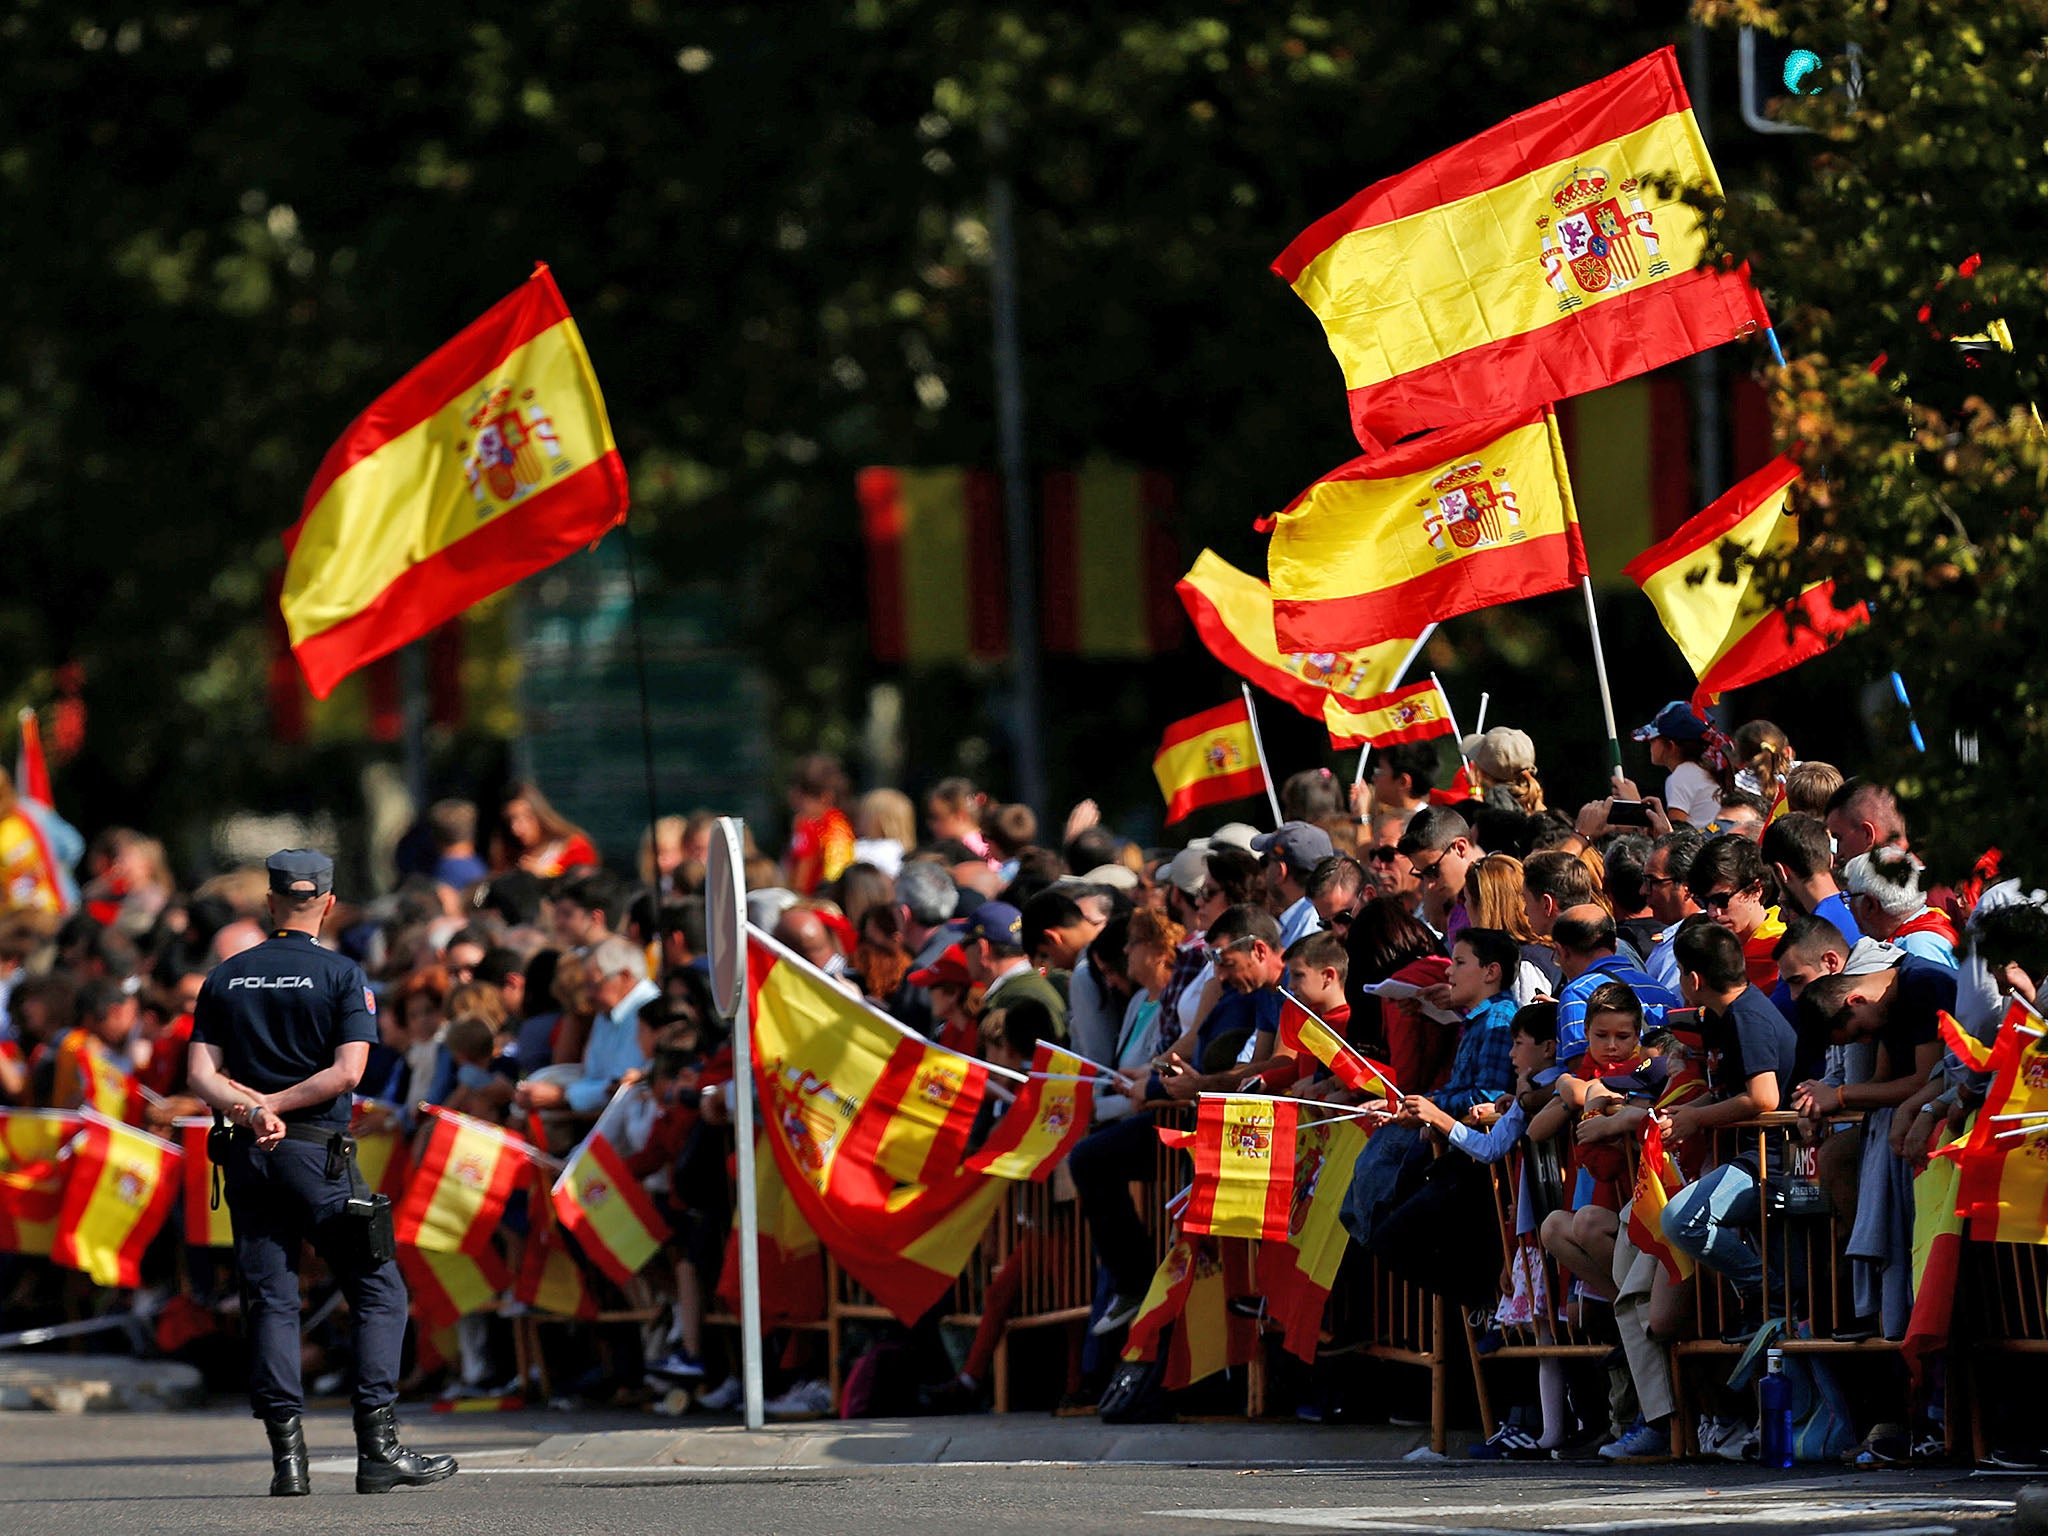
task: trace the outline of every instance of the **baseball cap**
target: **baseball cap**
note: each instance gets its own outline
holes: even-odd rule
[[[907,978],[910,985],[927,988],[937,985],[971,986],[972,979],[966,967],[963,948],[955,943],[947,947],[931,966],[911,971]]]
[[[1116,889],[1127,893],[1137,891],[1142,883],[1138,875],[1123,864],[1104,864],[1088,871],[1080,878],[1084,883]]]
[[[330,894],[333,888],[333,862],[326,854],[310,849],[288,849],[272,854],[266,862],[269,879],[269,890],[273,893],[309,899]]]
[[[1484,733],[1466,736],[1461,740],[1460,753],[1480,772],[1495,781],[1512,780],[1522,772],[1535,769],[1535,754],[1533,741],[1527,733],[1513,727],[1495,726]]]
[[[1219,847],[1235,848],[1247,852],[1256,852],[1254,845],[1259,835],[1257,829],[1245,823],[1232,822],[1224,825],[1212,833],[1208,843],[1212,848]]]
[[[1632,738],[1637,741],[1660,739],[1687,741],[1704,739],[1709,727],[1686,701],[1673,701],[1662,708],[1651,722],[1632,733]]]
[[[983,940],[1021,950],[1023,943],[1023,924],[1019,908],[1006,902],[990,901],[984,903],[969,915],[962,937],[964,942]]]
[[[1196,895],[1207,880],[1208,874],[1205,848],[1191,845],[1179,852],[1160,872],[1161,878],[1190,897]]]
[[[1334,846],[1327,831],[1310,823],[1291,821],[1285,823],[1276,831],[1255,836],[1252,843],[1252,851],[1258,854],[1276,853],[1294,870],[1305,873],[1314,869],[1317,864],[1334,854]]]

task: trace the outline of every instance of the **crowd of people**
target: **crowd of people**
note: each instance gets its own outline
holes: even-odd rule
[[[1160,1117],[1208,1092],[1271,1093],[1361,1110],[1372,1130],[1342,1205],[1351,1250],[1456,1303],[1484,1334],[1511,1314],[1614,1346],[1598,1370],[1546,1359],[1531,1370],[1529,1398],[1475,1454],[1653,1459],[1672,1454],[1671,1340],[1808,1325],[1766,1289],[1757,1220],[1765,1188],[1818,1143],[1811,1174],[1837,1213],[1855,1304],[1829,1321],[1842,1339],[1902,1336],[1912,1300],[1913,1170],[1975,1110],[1986,1083],[1938,1034],[1943,1012],[1982,1040],[2048,962],[2048,921],[2016,888],[1931,890],[1892,790],[1797,756],[1782,730],[1758,720],[1728,736],[1680,702],[1634,733],[1665,778],[1647,794],[1627,780],[1572,812],[1548,804],[1532,738],[1505,726],[1457,744],[1467,769],[1454,796],[1437,743],[1379,749],[1357,786],[1315,769],[1285,781],[1277,829],[1232,822],[1179,848],[1140,847],[1082,802],[1051,837],[1028,806],[994,803],[964,779],[853,796],[839,763],[821,754],[795,765],[782,854],[747,847],[748,914],[781,944],[920,1035],[1012,1067],[1047,1040],[1099,1066],[1093,1125],[1066,1163],[1101,1281],[1069,1366],[1070,1401],[1092,1401],[1151,1282],[1157,1254],[1133,1192],[1158,1157]],[[361,961],[380,993],[380,1042],[359,1092],[404,1128],[432,1104],[568,1142],[625,1089],[634,1103],[615,1135],[675,1232],[654,1280],[667,1308],[650,1341],[603,1349],[581,1386],[599,1392],[685,1385],[713,1409],[738,1401],[735,1363],[704,1325],[728,1248],[731,1054],[709,991],[702,888],[712,817],[662,819],[643,841],[629,881],[530,784],[517,784],[489,820],[460,799],[432,805],[397,890],[338,913],[326,939]],[[32,904],[0,919],[0,1106],[136,1103],[153,1128],[199,1111],[182,1082],[191,1006],[208,967],[260,939],[261,870],[178,890],[155,841],[118,829],[87,850],[74,915]],[[1734,1305],[1715,1319],[1631,1235],[1634,1149],[1651,1121],[1685,1173],[1655,1235],[1725,1283]],[[1399,1096],[1367,1096],[1279,1044],[1283,986],[1399,1085]],[[985,1406],[994,1314],[961,1363],[933,1350],[895,1355],[929,1406]],[[830,1412],[814,1338],[793,1337],[771,1361],[777,1413]],[[1344,1412],[1347,1340],[1336,1328],[1297,1391],[1305,1418]],[[1914,1423],[1874,1428],[1863,1454],[1901,1460],[1940,1444],[1939,1392],[1919,1390]],[[508,1366],[481,1322],[448,1365],[450,1393],[491,1391]],[[1737,1458],[1753,1432],[1740,1405],[1724,1401],[1696,1426],[1700,1446]],[[1799,1116],[1760,1158],[1725,1133],[1774,1110]],[[10,1306],[28,1305],[50,1278],[32,1262],[0,1258]],[[1510,1230],[1497,1217],[1495,1167],[1513,1168]],[[231,1312],[218,1274],[197,1276],[198,1302]]]

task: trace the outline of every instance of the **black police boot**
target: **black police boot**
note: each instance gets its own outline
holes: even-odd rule
[[[389,1406],[356,1413],[354,1421],[358,1450],[356,1490],[359,1494],[384,1493],[401,1486],[424,1486],[452,1476],[458,1468],[455,1458],[445,1455],[430,1455],[410,1450],[399,1444],[396,1408]]]
[[[273,1454],[274,1472],[270,1487],[271,1496],[304,1496],[310,1493],[308,1458],[300,1417],[294,1414],[264,1421]]]

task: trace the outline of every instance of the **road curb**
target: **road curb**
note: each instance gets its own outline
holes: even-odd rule
[[[34,1410],[73,1414],[109,1411],[159,1411],[197,1408],[205,1402],[204,1378],[194,1366],[172,1361],[143,1361],[121,1356],[67,1355],[0,1357],[0,1410]]]

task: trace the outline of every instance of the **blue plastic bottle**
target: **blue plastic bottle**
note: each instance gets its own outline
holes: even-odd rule
[[[1759,1384],[1760,1417],[1760,1445],[1759,1464],[1765,1468],[1789,1469],[1794,1465],[1791,1387],[1783,1375],[1784,1358],[1782,1348],[1771,1348],[1767,1354],[1767,1369]]]

